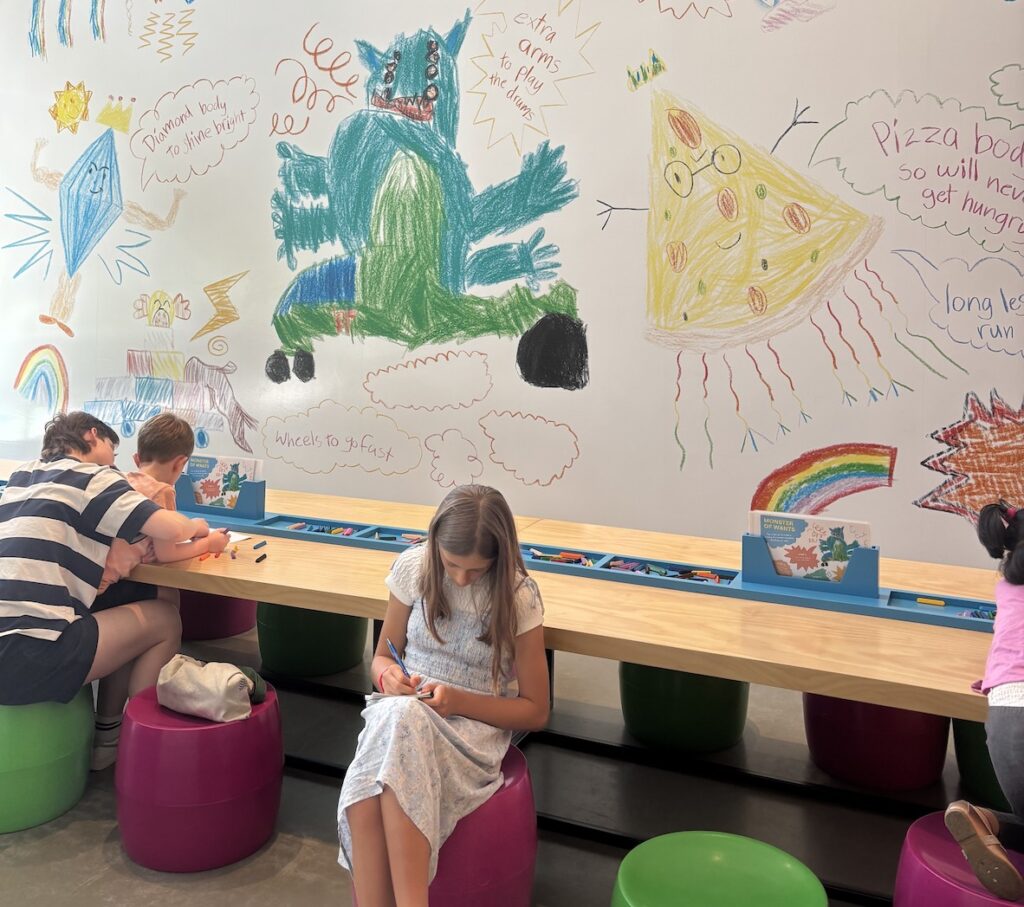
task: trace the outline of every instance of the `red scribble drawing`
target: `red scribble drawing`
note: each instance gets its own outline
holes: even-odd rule
[[[318,27],[319,22],[315,22],[309,29],[303,39],[303,49],[311,58],[317,69],[329,75],[333,83],[344,90],[350,98],[355,99],[354,87],[358,82],[358,74],[351,75],[343,82],[336,79],[334,73],[344,68],[353,60],[350,51],[344,51],[336,55],[332,61],[325,65],[320,62],[320,57],[325,56],[330,53],[334,46],[333,39],[326,37],[320,39],[314,47],[310,48],[308,44],[308,40],[314,29]]]
[[[932,432],[930,437],[947,445],[948,449],[935,454],[921,462],[924,467],[949,476],[941,485],[912,503],[919,507],[956,514],[976,524],[979,511],[983,506],[1004,499],[1018,506],[1024,503],[1024,470],[1022,466],[1024,446],[1024,400],[1020,408],[1015,409],[1004,402],[994,388],[990,393],[989,408],[985,407],[975,392],[969,392],[965,398],[962,418],[945,427]]]
[[[447,352],[432,356],[416,358],[402,363],[369,373],[362,385],[375,403],[390,408],[401,408],[436,412],[448,409],[465,409],[485,399],[492,389],[493,384],[486,354],[478,351],[460,351]]]
[[[692,10],[702,19],[707,17],[710,12],[715,12],[727,18],[731,18],[732,14],[730,6],[730,0],[674,0],[656,0],[651,6],[656,6],[659,13],[668,13],[679,21]],[[643,4],[648,0],[637,0],[637,4]]]
[[[811,570],[819,565],[819,560],[817,551],[812,547],[794,546],[785,549],[786,558],[797,568],[803,570]]]
[[[329,37],[322,37],[314,45],[310,46],[310,36],[319,25],[317,21],[307,31],[302,41],[302,49],[317,70],[326,74],[330,79],[332,85],[342,90],[339,94],[328,88],[320,88],[310,74],[304,61],[293,57],[280,58],[273,72],[278,75],[283,65],[292,72],[299,68],[290,90],[290,98],[293,105],[301,105],[311,112],[321,109],[327,113],[333,113],[339,100],[351,104],[356,100],[355,87],[359,79],[358,73],[354,73],[342,80],[335,76],[352,62],[352,53],[346,50],[336,54],[328,63],[323,60],[334,49],[334,40]],[[296,121],[292,114],[279,114],[275,112],[272,116],[270,135],[301,135],[308,127],[311,118],[307,115],[301,128],[296,129]]]
[[[525,485],[538,485],[546,487],[562,477],[580,455],[578,437],[572,428],[566,424],[549,420],[539,415],[520,412],[492,410],[479,420],[479,424],[490,443],[490,459]]]
[[[305,121],[301,129],[295,129],[295,119],[291,114],[287,114],[280,116],[277,112],[273,112],[271,118],[271,127],[269,135],[286,135],[297,136],[303,134],[309,126],[310,117],[306,116]]]

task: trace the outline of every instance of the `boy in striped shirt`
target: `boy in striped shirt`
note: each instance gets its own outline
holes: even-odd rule
[[[164,509],[132,489],[120,473],[111,468],[119,438],[109,426],[84,412],[56,416],[47,426],[40,458],[15,470],[0,498],[0,705],[14,705],[46,701],[69,702],[83,685],[126,668],[129,696],[155,683],[160,669],[177,651],[180,644],[180,618],[175,604],[155,599],[135,602],[96,613],[91,612],[113,540],[132,542],[145,537],[174,543],[210,534],[206,522]]]
[[[228,537],[225,532],[214,531],[202,537],[183,543],[149,539],[132,543],[115,538],[108,554],[98,595],[91,609],[94,614],[117,606],[159,598],[178,607],[179,591],[128,579],[131,571],[140,563],[181,561],[207,553],[219,554],[226,548]],[[172,511],[176,509],[175,483],[184,470],[194,449],[194,433],[187,420],[166,411],[151,418],[141,428],[137,436],[136,471],[124,472],[124,477],[133,489],[163,508]],[[108,768],[116,759],[123,710],[127,700],[131,665],[127,664],[102,680],[99,685],[96,702],[96,724],[91,769],[97,771]]]

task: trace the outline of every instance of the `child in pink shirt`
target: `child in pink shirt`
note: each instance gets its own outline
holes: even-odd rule
[[[180,561],[209,552],[218,554],[227,546],[227,533],[214,531],[185,543],[155,541],[148,538],[131,543],[117,538],[110,548],[99,589],[92,611],[96,612],[131,603],[156,599],[178,603],[177,590],[156,587],[127,578],[131,571],[141,563]],[[194,448],[194,433],[187,421],[171,413],[162,413],[147,421],[138,434],[138,449],[134,459],[139,471],[125,473],[124,477],[135,490],[167,510],[176,510],[174,484],[182,473]],[[103,679],[98,688],[92,770],[100,770],[115,762],[122,714],[128,692],[126,671],[118,671]]]
[[[980,690],[988,696],[987,744],[996,776],[1013,812],[1008,814],[977,807],[963,800],[950,804],[945,815],[946,826],[957,840],[980,882],[992,893],[1009,900],[1019,900],[1024,893],[1024,881],[1008,857],[1001,841],[1016,851],[1024,851],[1024,511],[1002,502],[985,506],[979,514],[978,535],[990,555],[1000,559],[1003,578],[996,585],[996,612],[993,637]]]

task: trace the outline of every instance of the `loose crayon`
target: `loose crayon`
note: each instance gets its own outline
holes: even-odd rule
[[[339,527],[335,527],[330,530],[331,535],[337,535],[345,533],[345,527]]]
[[[200,555],[198,559],[199,561],[203,561],[209,557],[211,553],[207,552],[201,555]]]
[[[267,553],[264,553],[260,555],[255,559],[256,564],[261,562],[267,558]]]
[[[917,597],[916,601],[921,604],[939,607],[945,606],[945,602],[939,599],[923,597]]]
[[[263,540],[253,545],[254,550],[263,547],[267,544],[267,540]]]
[[[300,530],[305,529],[307,524],[304,522],[297,522],[286,527],[290,530]]]

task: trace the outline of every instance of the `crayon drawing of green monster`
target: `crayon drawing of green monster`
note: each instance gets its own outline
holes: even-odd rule
[[[266,375],[277,384],[293,375],[303,382],[315,377],[314,342],[333,336],[382,337],[410,348],[485,336],[520,337],[517,361],[522,378],[532,384],[577,389],[588,384],[585,328],[577,316],[576,291],[560,279],[541,295],[540,283],[556,278],[558,247],[544,241],[544,229],[536,229],[527,241],[486,244],[490,238],[511,233],[566,205],[577,196],[577,184],[568,177],[562,149],[545,142],[524,157],[518,175],[475,193],[455,146],[459,112],[457,57],[471,20],[470,11],[444,35],[430,28],[397,37],[386,52],[358,40],[358,53],[367,70],[367,107],[341,121],[325,158],[313,155],[286,141],[278,144],[280,186],[272,196],[272,217],[279,255],[294,271],[298,253],[336,244],[346,251],[300,270],[283,293],[271,319],[280,343],[266,362]],[[513,286],[494,296],[473,295],[467,289],[511,282]]]

